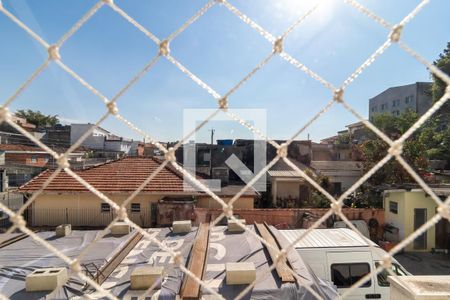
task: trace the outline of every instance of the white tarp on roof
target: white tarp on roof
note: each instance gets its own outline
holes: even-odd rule
[[[26,292],[25,287],[25,279],[28,274],[39,268],[58,267],[67,267],[66,263],[32,238],[28,237],[24,239],[0,249],[0,291],[12,300],[33,299],[47,299],[49,292]],[[93,244],[92,243],[98,235],[100,231],[73,231],[69,236],[57,238],[54,232],[38,232],[37,234],[57,249],[62,252],[70,258],[76,258],[88,245],[92,244],[91,248],[81,261],[81,264],[86,264],[93,263],[99,268],[104,265],[109,258],[114,254],[116,250],[122,248],[126,242],[134,233],[120,237],[107,236],[99,240]],[[66,299],[70,297],[83,294],[82,290],[84,283],[80,281],[77,277],[72,277],[69,282],[48,299]]]

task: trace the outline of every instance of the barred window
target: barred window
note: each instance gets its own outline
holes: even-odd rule
[[[132,203],[131,206],[131,212],[136,213],[140,212],[141,208],[140,207],[140,203]]]
[[[110,212],[111,210],[110,205],[107,203],[101,203],[101,212]]]
[[[391,213],[398,214],[398,203],[393,201],[389,201],[389,210]]]

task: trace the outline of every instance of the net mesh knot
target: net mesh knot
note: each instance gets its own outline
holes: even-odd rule
[[[228,98],[226,97],[224,97],[218,100],[219,108],[222,109],[227,109],[228,107]]]
[[[340,202],[334,202],[330,204],[330,207],[334,213],[335,214],[339,214],[341,213],[343,204]]]
[[[110,114],[115,115],[119,114],[118,113],[118,108],[116,102],[112,101],[111,101],[106,104],[106,105]]]
[[[59,47],[56,45],[52,45],[48,47],[48,56],[50,60],[60,60],[61,58],[59,51]]]
[[[343,101],[344,90],[340,88],[339,89],[335,89],[333,95],[334,102],[335,101],[339,103],[342,103]]]
[[[229,218],[233,216],[233,206],[231,205],[227,205],[223,207],[223,212],[225,216]]]
[[[8,108],[6,107],[0,107],[0,123],[5,122],[3,121],[8,121],[10,119],[11,115]]]
[[[175,252],[173,256],[173,258],[175,266],[180,266],[184,264],[184,260],[182,254],[179,252]]]
[[[78,273],[80,273],[82,270],[82,268],[78,260],[76,259],[74,259],[70,264],[70,268],[73,272]]]
[[[282,262],[286,261],[287,257],[287,250],[285,249],[281,249],[276,256],[276,260],[275,258],[277,264],[281,263]]]
[[[389,38],[391,41],[392,42],[398,42],[400,40],[403,28],[403,25],[399,24],[398,24],[394,26],[389,36]]]
[[[65,154],[61,154],[57,159],[57,163],[58,165],[61,169],[70,168],[70,164],[68,160],[66,155]]]
[[[392,267],[392,257],[388,254],[386,255],[381,259],[380,263],[381,265],[384,269],[388,269]]]
[[[120,207],[118,208],[117,208],[116,212],[119,219],[119,220],[123,221],[128,218],[127,212],[125,207]]]
[[[273,44],[273,51],[274,53],[278,53],[278,54],[282,52],[283,52],[283,38],[278,38]]]
[[[287,156],[288,145],[286,143],[282,143],[284,144],[281,144],[279,148],[277,150],[277,155],[282,158],[288,157]]]
[[[175,163],[176,161],[175,151],[173,147],[170,147],[166,153],[165,152],[165,156],[164,154],[166,160],[171,163]]]
[[[403,150],[403,143],[398,141],[395,141],[391,146],[388,151],[388,153],[394,156],[398,156],[402,154]]]
[[[437,211],[441,217],[446,219],[450,221],[450,204],[442,204],[438,207]]]
[[[159,51],[160,55],[164,56],[168,56],[170,52],[169,43],[169,41],[167,40],[163,40],[159,45]]]
[[[17,226],[17,227],[21,228],[26,226],[26,222],[23,217],[24,216],[20,215],[16,214],[16,215],[10,217],[11,222]]]
[[[445,93],[447,97],[450,97],[450,85],[447,85],[445,89]]]

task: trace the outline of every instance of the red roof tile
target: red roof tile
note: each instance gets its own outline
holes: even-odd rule
[[[87,169],[74,172],[98,190],[105,193],[112,192],[133,192],[160,166],[161,162],[153,158],[133,157],[127,157],[125,158]],[[184,191],[183,178],[174,168],[165,166],[141,192],[181,194],[192,193],[194,192]],[[65,192],[88,191],[83,185],[63,171],[46,187],[45,191]],[[51,170],[46,170],[30,181],[19,188],[19,191],[26,192],[32,192],[40,189],[49,176],[55,171]]]
[[[0,144],[0,151],[29,151],[40,152],[45,151],[41,148],[36,146],[32,146],[15,144]]]

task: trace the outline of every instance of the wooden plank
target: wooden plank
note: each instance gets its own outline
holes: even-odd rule
[[[284,245],[283,247],[283,243],[280,241],[279,236],[275,235],[273,229],[272,230],[266,222],[264,222],[264,224],[268,230],[272,235],[276,241],[280,249],[288,245]],[[286,256],[288,266],[293,270],[292,266],[294,265],[292,258],[292,257],[289,252],[288,252]],[[304,275],[298,274],[297,275],[305,279],[307,279]],[[288,241],[287,243],[289,244]]]
[[[198,278],[202,279],[204,271],[206,264],[206,259],[209,240],[209,224],[203,223],[199,226],[196,238],[193,244],[192,251],[190,256],[188,269]],[[182,287],[180,295],[182,299],[199,299],[200,295],[200,285],[194,280],[185,274],[185,278]]]
[[[12,244],[23,239],[24,239],[29,236],[28,235],[24,233],[19,235],[18,235],[11,238],[5,240],[0,243],[0,248],[2,248]]]
[[[288,269],[289,268],[287,264],[286,259],[285,259],[276,265],[276,271],[282,282],[295,282],[295,278]],[[275,248],[279,250],[281,249],[272,235],[268,230],[263,224],[255,223],[255,227],[256,227],[258,231],[260,236],[269,244]],[[277,254],[275,250],[271,247],[264,245],[269,253],[271,257],[273,263],[275,263]]]
[[[130,252],[137,244],[143,237],[142,233],[136,232],[118,252],[100,269],[95,279],[101,285],[109,276],[119,265],[122,261]]]

